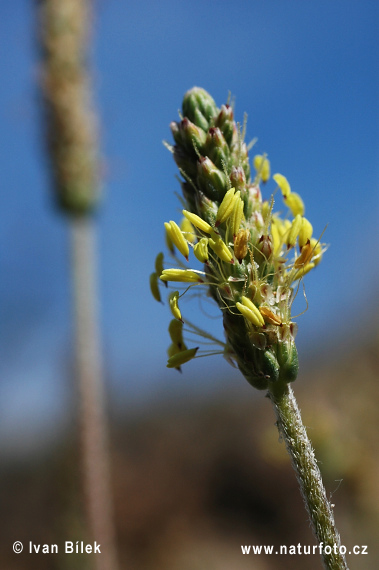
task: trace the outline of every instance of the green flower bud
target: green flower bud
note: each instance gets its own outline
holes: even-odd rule
[[[229,148],[225,139],[220,129],[216,127],[213,127],[209,129],[208,133],[204,147],[204,152],[214,163],[218,168],[222,170],[224,166],[228,167],[230,160],[230,153]]]
[[[212,119],[218,112],[215,102],[208,92],[201,88],[195,87],[185,93],[183,100],[182,107],[183,116],[186,117],[196,125],[206,131],[208,130]]]
[[[241,146],[240,158],[244,172],[245,172],[246,179],[249,180],[251,171],[250,170],[250,166],[248,156],[248,152],[246,143],[243,143]]]
[[[196,178],[198,170],[197,167],[197,158],[196,161],[193,157],[189,157],[183,148],[179,146],[174,147],[173,157],[179,169],[186,173],[187,176],[191,179]]]
[[[272,255],[273,251],[272,238],[268,235],[262,235],[259,240],[257,246],[257,250],[262,254],[263,258],[264,259],[260,261],[271,259],[270,258]],[[258,257],[257,259],[259,263],[260,257],[258,253]]]
[[[212,200],[218,201],[220,202],[227,191],[229,187],[228,183],[228,179],[224,173],[216,167],[212,161],[207,157],[202,157],[197,164],[198,178],[197,178],[199,186],[206,196]]]
[[[241,141],[237,139],[237,141],[232,144],[231,150],[233,157],[232,159],[234,166],[241,166],[245,172],[246,180],[249,181],[250,179],[250,168],[248,156],[248,151],[246,143],[241,143]]]
[[[233,166],[229,177],[232,185],[236,190],[240,190],[242,195],[242,191],[245,191],[246,187],[246,176],[244,171],[242,167],[238,166],[240,167]]]
[[[220,128],[228,145],[231,145],[233,138],[234,133],[236,133],[235,124],[233,118],[233,110],[231,106],[227,105],[222,105],[220,112],[215,120],[215,126]]]
[[[200,153],[206,140],[206,135],[205,131],[200,128],[195,124],[185,117],[179,124],[179,133],[181,138],[181,142],[184,148],[190,153],[194,156],[197,156],[195,149],[196,148]],[[179,135],[175,133],[177,139]]]
[[[182,141],[179,126],[180,125],[176,122],[174,121],[170,123],[170,129],[172,133],[174,140],[176,144],[180,145]]]

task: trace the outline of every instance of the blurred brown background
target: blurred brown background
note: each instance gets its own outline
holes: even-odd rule
[[[113,415],[112,432],[113,486],[115,498],[118,544],[122,568],[137,570],[258,569],[267,570],[321,568],[319,556],[241,555],[241,545],[313,545],[314,541],[292,469],[283,443],[279,443],[270,402],[260,394],[251,390],[251,398],[242,400],[234,391],[225,392],[220,397],[171,400],[147,407],[131,418]],[[296,382],[295,391],[321,467],[327,491],[335,505],[335,516],[344,543],[350,551],[354,545],[367,545],[368,556],[348,556],[350,569],[373,570],[379,566],[378,534],[379,516],[379,479],[378,434],[379,426],[378,357],[375,343],[368,341],[358,347],[344,346],[332,360],[329,354],[319,354],[304,364],[305,372]],[[1,470],[1,538],[0,567],[12,570],[88,568],[89,556],[13,554],[11,546],[16,539],[26,543],[57,543],[61,551],[65,540],[84,540],[75,439],[67,433],[58,443],[34,460],[3,463]]]

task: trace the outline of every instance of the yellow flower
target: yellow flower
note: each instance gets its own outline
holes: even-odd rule
[[[258,174],[264,183],[268,181],[270,177],[270,162],[265,156],[259,155],[255,155],[253,161],[254,167]]]
[[[190,221],[185,217],[181,220],[180,228],[182,232],[190,243],[194,243],[196,239],[196,236],[194,232],[194,228]]]
[[[178,269],[173,268],[164,270],[159,278],[163,281],[185,282],[192,283],[203,283],[204,279],[201,276],[202,272],[197,272],[196,270]]]
[[[231,252],[227,246],[222,240],[219,236],[217,239],[216,235],[214,235],[215,239],[209,238],[209,242],[208,242],[212,249],[220,259],[224,261],[229,263],[233,263],[233,256]]]
[[[299,235],[302,225],[302,218],[300,214],[297,214],[293,221],[287,237],[287,244],[288,248],[294,247],[296,243],[296,240]]]
[[[272,219],[271,228],[271,235],[272,237],[273,251],[276,256],[280,251],[282,243],[277,223],[276,223],[274,218]]]
[[[301,248],[309,241],[312,236],[313,230],[313,228],[311,224],[307,219],[303,217],[301,226],[299,234],[299,247]]]
[[[194,358],[199,347],[194,348],[181,351],[175,354],[168,359],[167,366],[169,368],[176,368],[189,361]]]
[[[312,248],[313,256],[313,262],[316,266],[317,265],[319,264],[322,258],[323,253],[322,250],[322,246],[319,241],[314,238],[311,238],[310,243]]]
[[[299,279],[304,276],[315,267],[315,263],[311,262],[313,263],[309,263],[302,268],[298,270],[295,274],[293,278],[293,281]]]
[[[235,189],[231,187],[231,189],[227,191],[218,209],[216,220],[216,228],[222,223],[226,221],[231,214],[233,210],[234,205],[236,198],[240,196],[240,192],[235,193]]]
[[[231,231],[233,236],[236,236],[240,228],[241,222],[243,218],[243,213],[244,205],[243,201],[239,196],[239,191],[238,193],[238,198],[236,193],[235,197],[237,197],[235,200],[233,210],[230,219],[230,225]]]
[[[268,307],[262,306],[258,308],[266,323],[267,323],[280,326],[282,324],[282,320],[279,315],[278,315],[268,308]]]
[[[211,233],[212,231],[212,227],[205,221],[197,215],[186,210],[183,210],[182,212],[186,219],[194,226],[202,231],[206,233]]]
[[[296,192],[291,192],[291,193],[284,197],[286,204],[289,208],[294,216],[298,215],[296,214],[304,215],[305,209],[304,204],[299,194],[295,193]]]
[[[273,175],[273,178],[280,188],[284,197],[286,197],[291,194],[291,190],[290,186],[286,177],[281,174],[278,173]]]
[[[234,253],[236,257],[240,263],[247,256],[248,249],[249,230],[245,229],[240,229],[236,236],[234,244]]]
[[[209,260],[208,247],[208,239],[206,238],[201,238],[198,243],[194,246],[194,254],[195,256],[200,262],[204,263]]]
[[[170,293],[169,298],[169,303],[171,311],[174,317],[180,321],[183,321],[182,317],[181,312],[178,305],[179,292],[178,291],[174,291]]]
[[[262,327],[265,323],[263,318],[259,310],[256,306],[251,300],[244,296],[242,296],[241,299],[242,303],[237,302],[236,305],[237,309],[242,313],[244,317],[257,327]]]
[[[167,234],[171,239],[172,242],[187,260],[188,262],[189,249],[187,241],[184,237],[182,232],[179,227],[174,221],[170,221],[169,223],[165,222],[165,226]]]
[[[296,259],[294,266],[296,268],[302,267],[306,266],[311,259],[313,254],[313,249],[309,241],[308,241],[302,248],[300,256]]]
[[[155,270],[157,274],[158,275],[160,275],[162,273],[163,269],[163,262],[164,256],[163,252],[161,252],[157,254],[155,261]]]
[[[152,272],[150,276],[150,286],[151,292],[155,300],[159,301],[157,302],[162,302],[161,300],[161,296],[158,284],[158,276],[156,272]]]

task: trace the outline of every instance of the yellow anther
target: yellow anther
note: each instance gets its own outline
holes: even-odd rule
[[[262,208],[261,211],[263,219],[266,221],[267,217],[270,213],[271,209],[271,205],[270,202],[266,201],[265,200],[262,204]]]
[[[240,263],[246,256],[248,252],[248,240],[250,235],[249,230],[245,229],[240,229],[236,236],[234,243],[234,253],[236,257]]]
[[[178,282],[199,283],[203,283],[204,280],[199,273],[194,270],[186,270],[171,268],[173,269],[167,269],[163,270],[162,275],[161,273],[160,279],[165,282],[170,281]]]
[[[171,231],[169,232],[166,227],[166,224],[165,226],[165,239],[168,250],[174,255],[175,253],[175,249],[173,241],[171,235]]]
[[[233,210],[235,199],[235,189],[231,187],[231,189],[227,191],[218,209],[216,220],[216,227],[227,220]],[[238,194],[239,197],[239,191]]]
[[[313,231],[313,228],[311,224],[307,219],[303,217],[302,219],[302,223],[299,234],[299,247],[301,248],[311,239]]]
[[[200,230],[206,233],[211,233],[212,229],[212,227],[205,221],[200,217],[197,215],[186,210],[183,210],[182,212],[186,219],[194,226]]]
[[[178,305],[179,292],[178,291],[174,291],[170,293],[169,297],[169,301],[170,309],[174,317],[180,321],[183,321],[182,317],[181,312]]]
[[[179,367],[183,364],[193,359],[196,355],[196,353],[199,347],[195,348],[184,350],[175,354],[168,359],[167,366],[169,368],[175,368]]]
[[[278,227],[278,224],[276,223],[274,218],[272,219],[271,228],[271,232],[273,249],[274,255],[277,255],[280,251],[282,243],[281,238]]]
[[[201,238],[198,243],[194,246],[194,253],[195,257],[201,262],[204,263],[209,260],[208,247],[208,238]]]
[[[242,304],[253,312],[259,320],[262,326],[264,325],[264,321],[257,307],[253,302],[252,300],[245,296],[241,297]]]
[[[270,163],[268,159],[264,156],[260,155],[255,155],[253,161],[254,167],[263,182],[267,182],[269,180],[270,176]]]
[[[155,270],[158,276],[162,273],[163,269],[163,264],[164,254],[161,252],[157,254],[155,261]]]
[[[300,232],[302,225],[302,218],[299,213],[294,219],[293,221],[287,237],[287,244],[288,248],[294,247],[296,243],[296,240]]]
[[[242,303],[237,302],[236,305],[237,308],[246,319],[254,325],[261,328],[264,324],[264,320],[262,316],[257,308],[250,300],[243,296],[241,297]]]
[[[229,263],[233,263],[233,256],[231,252],[227,246],[222,240],[221,238],[217,238],[215,239],[209,238],[209,244],[218,257],[222,260]]]
[[[230,219],[230,225],[231,231],[233,236],[236,236],[240,228],[241,222],[243,218],[244,203],[239,195],[241,193],[238,191],[235,196],[238,194],[238,198],[235,200],[233,210]]]
[[[302,268],[298,270],[295,274],[293,278],[293,282],[294,281],[304,276],[305,275],[315,267],[315,263],[311,262],[312,263],[309,263]]]
[[[322,246],[319,241],[315,238],[311,238],[310,243],[312,248],[313,256],[313,262],[316,266],[319,264],[322,258],[323,253],[322,252]]]
[[[277,226],[279,233],[281,239],[283,240],[289,232],[290,229],[292,224],[290,220],[286,219],[287,220],[282,220],[279,218],[275,218],[275,222]]]
[[[273,178],[280,188],[284,197],[286,197],[291,194],[291,190],[290,186],[286,177],[278,173],[273,175]]]
[[[188,260],[189,250],[188,243],[184,237],[182,232],[179,227],[174,221],[170,221],[169,223],[165,222],[165,226],[167,234],[169,235],[173,243],[184,257]]]
[[[305,211],[305,207],[302,199],[299,194],[295,193],[296,192],[292,192],[286,196],[285,201],[286,205],[289,207],[294,217],[298,214],[302,215],[303,216]]]
[[[196,239],[196,237],[192,223],[185,217],[183,217],[181,221],[180,228],[185,237],[189,242],[194,243]]]
[[[312,257],[313,253],[312,247],[309,241],[302,247],[302,248],[300,256],[296,259],[294,266],[296,268],[303,267],[307,265],[310,261]]]
[[[151,292],[155,300],[159,301],[157,302],[162,302],[161,297],[161,296],[158,284],[158,275],[156,272],[152,272],[150,276],[150,286]]]
[[[167,354],[169,358],[180,352],[184,349],[179,348],[177,344],[173,342],[173,343],[170,344],[167,350]]]
[[[182,322],[177,320],[178,319],[172,319],[170,322],[168,330],[172,341],[179,349],[179,350],[183,350],[187,348],[184,342],[183,337],[183,324]]]
[[[282,324],[282,320],[280,316],[275,313],[267,307],[263,306],[259,307],[260,312],[263,317],[265,322],[269,324],[280,326]]]

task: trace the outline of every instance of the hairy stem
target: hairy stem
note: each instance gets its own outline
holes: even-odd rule
[[[271,383],[268,394],[273,404],[277,418],[277,425],[279,432],[283,437],[299,482],[301,492],[312,523],[313,530],[322,549],[322,555],[324,567],[329,570],[349,570],[344,555],[340,553],[340,537],[335,524],[332,508],[327,498],[321,475],[312,446],[302,422],[301,415],[292,389],[289,384]]]

